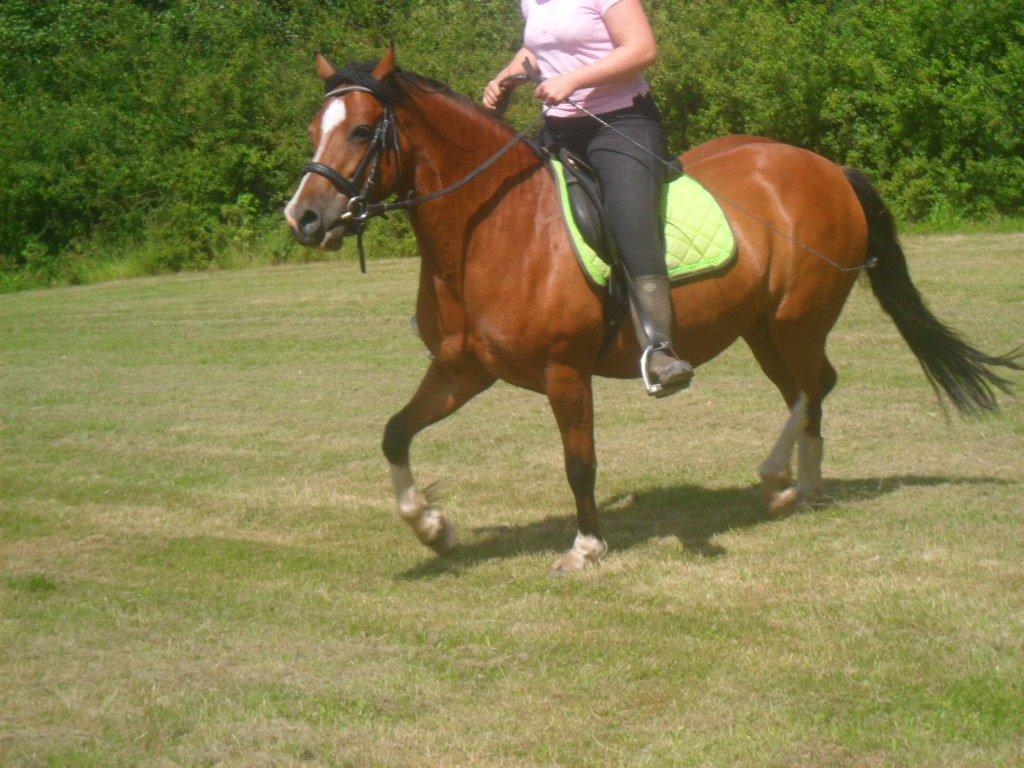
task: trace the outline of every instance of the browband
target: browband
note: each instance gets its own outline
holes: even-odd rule
[[[326,93],[323,98],[324,100],[346,94],[350,92],[363,92],[373,95],[373,92],[367,87],[356,85],[349,85],[337,88]]]

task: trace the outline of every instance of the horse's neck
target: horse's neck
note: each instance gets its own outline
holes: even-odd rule
[[[473,230],[492,217],[508,215],[509,192],[513,186],[536,183],[531,173],[540,164],[535,154],[524,144],[515,147],[480,176],[461,188],[412,210],[411,219],[424,263],[423,267],[438,275],[458,297],[462,296],[462,278],[467,258],[487,258],[483,248],[470,255]],[[416,158],[413,169],[414,194],[418,196],[432,193],[460,181],[499,150],[512,136],[511,132],[485,116],[447,96],[434,94],[416,99],[417,118],[409,123],[417,126],[406,132]],[[519,215],[529,215],[530,211],[521,211]],[[424,118],[430,121],[430,126],[424,125]]]

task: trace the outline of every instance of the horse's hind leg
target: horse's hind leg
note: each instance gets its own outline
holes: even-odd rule
[[[837,379],[836,371],[827,358],[824,358],[820,378],[820,386],[816,399],[807,401],[807,422],[797,441],[797,465],[798,469],[796,491],[798,500],[813,502],[823,495],[823,486],[821,469],[823,454],[823,440],[821,434],[822,404],[823,400],[835,386]]]
[[[766,317],[761,319],[744,334],[744,338],[766,376],[776,385],[790,410],[790,414],[769,455],[759,468],[764,501],[770,515],[780,501],[785,502],[783,495],[792,484],[791,460],[794,448],[804,427],[805,401],[801,396],[794,376],[772,338]]]
[[[414,436],[425,427],[447,417],[494,382],[494,378],[477,364],[448,365],[433,361],[428,369],[417,390],[407,405],[389,420],[385,430],[382,449],[389,462],[399,517],[412,527],[421,542],[441,554],[449,551],[458,543],[454,527],[431,504],[429,499],[415,484],[409,458],[409,447]]]
[[[761,469],[768,514],[775,517],[787,515],[800,503],[814,503],[822,494],[821,466],[823,451],[821,433],[822,401],[837,381],[835,371],[825,356],[825,337],[797,324],[773,323],[771,329],[778,353],[789,369],[799,393],[791,408],[790,416],[775,446]],[[794,444],[797,448],[798,468],[796,484],[772,489],[773,478],[781,479],[779,473],[784,461],[787,474]]]
[[[790,414],[770,453],[760,467],[763,496],[769,516],[787,515],[798,503],[815,501],[822,493],[821,466],[823,445],[820,432],[823,399],[836,383],[836,373],[824,355],[824,340],[816,341],[792,327],[778,324],[769,330],[768,321],[762,320],[746,334],[745,338],[766,375],[776,384],[790,409]],[[798,470],[796,484],[792,482],[791,460],[796,447]]]

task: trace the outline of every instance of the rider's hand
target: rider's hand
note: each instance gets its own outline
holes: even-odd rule
[[[535,88],[535,97],[542,99],[549,105],[556,105],[562,103],[574,93],[580,87],[571,73],[548,78]]]
[[[495,109],[503,92],[508,86],[503,77],[499,76],[491,80],[486,86],[483,93],[482,101],[485,107],[489,109]]]

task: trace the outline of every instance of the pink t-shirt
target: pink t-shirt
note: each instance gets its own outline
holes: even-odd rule
[[[604,13],[620,0],[521,0],[525,26],[524,43],[535,55],[538,61],[540,73],[544,78],[564,74],[601,59],[613,50],[615,46],[604,21]],[[638,76],[633,82],[620,82],[577,90],[569,97],[596,114],[630,106],[635,96],[645,94],[649,88],[642,77]],[[581,112],[567,103],[545,107],[545,114],[554,117],[567,117],[580,116]]]

